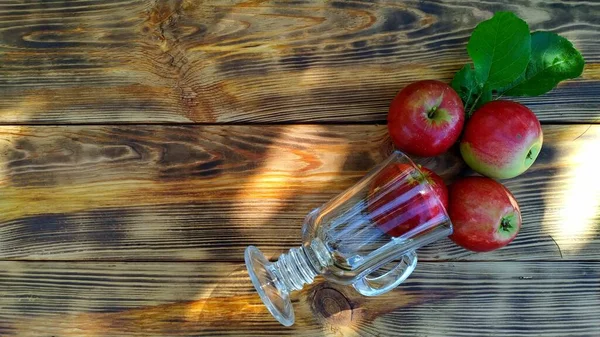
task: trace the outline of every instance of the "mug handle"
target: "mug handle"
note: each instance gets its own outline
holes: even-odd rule
[[[387,292],[395,288],[400,284],[405,281],[415,268],[417,263],[417,254],[412,250],[402,257],[402,259],[398,265],[381,275],[370,277],[372,273],[365,276],[353,284],[353,286],[361,295],[368,296],[376,296]]]

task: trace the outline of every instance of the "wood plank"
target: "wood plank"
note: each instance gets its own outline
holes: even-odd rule
[[[248,336],[252,335],[297,336],[386,336],[399,333],[414,336],[486,336],[490,335],[515,336],[596,336],[600,328],[597,318],[600,313],[600,264],[596,262],[564,262],[527,263],[495,262],[421,263],[403,286],[383,296],[366,298],[349,289],[320,280],[294,296],[296,323],[292,328],[284,328],[271,318],[253,290],[242,265],[233,263],[118,263],[0,262],[2,293],[0,301],[0,330],[3,336],[53,336],[57,337],[118,336]]]
[[[291,125],[287,126],[183,126],[179,127],[139,126],[0,127],[0,259],[101,260],[152,260],[241,261],[244,248],[250,244],[259,245],[271,258],[300,243],[302,220],[306,214],[353,184],[392,150],[385,126],[359,125]],[[420,251],[421,260],[467,259],[472,260],[599,260],[600,254],[599,220],[600,182],[596,177],[600,126],[555,126],[544,126],[545,145],[537,162],[526,174],[505,182],[520,202],[524,220],[522,232],[510,246],[492,253],[472,254],[445,240]],[[451,181],[464,167],[453,153],[441,157],[418,160]]]
[[[136,1],[130,0],[23,1],[0,1],[0,123],[140,123],[173,122],[177,123],[252,122],[364,122],[383,121],[390,101],[399,89],[413,81],[432,78],[448,81],[467,60],[466,41],[475,25],[500,10],[513,10],[528,21],[533,30],[553,30],[569,38],[583,52],[587,65],[582,78],[565,84],[551,93],[539,98],[523,99],[543,121],[579,122],[598,122],[600,98],[600,31],[599,26],[600,4],[588,1],[543,1],[507,2],[451,1],[427,2],[412,0],[400,3],[361,1],[295,1],[293,5],[277,0],[264,1],[224,0],[205,2],[183,0]]]

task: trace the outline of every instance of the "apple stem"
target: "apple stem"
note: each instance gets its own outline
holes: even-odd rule
[[[505,218],[502,218],[500,226],[501,226],[501,230],[508,232],[511,228],[512,230],[512,225],[509,219]]]
[[[466,119],[468,119],[473,115],[475,107],[482,96],[483,92],[480,92],[480,93],[476,98],[470,107],[468,107],[468,113],[467,111],[467,107],[465,104]]]
[[[526,158],[528,159],[532,159],[532,152],[530,149],[529,152],[527,154]]]
[[[437,107],[433,107],[428,111],[427,116],[429,118],[433,118],[435,115],[435,113],[437,109]]]

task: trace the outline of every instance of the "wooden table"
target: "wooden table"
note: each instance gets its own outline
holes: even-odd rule
[[[600,336],[600,158],[600,68],[600,3],[596,1],[416,1],[371,3],[367,1],[148,1],[118,0],[28,1],[0,0],[0,336],[293,336]],[[320,281],[294,296],[297,321],[292,328],[283,328],[269,315],[252,288],[243,265],[243,249],[250,244],[258,245],[271,259],[299,243],[303,216],[353,183],[392,150],[384,123],[389,102],[398,90],[412,81],[431,78],[446,81],[468,60],[465,45],[474,26],[498,10],[512,10],[528,21],[533,30],[553,30],[571,39],[588,61],[582,77],[565,83],[545,96],[519,100],[535,111],[544,125],[545,145],[536,163],[525,175],[504,182],[520,201],[525,225],[517,239],[507,248],[487,254],[472,254],[444,240],[422,250],[417,270],[403,286],[379,298],[363,298],[351,289]],[[451,180],[465,168],[455,153],[420,161]]]

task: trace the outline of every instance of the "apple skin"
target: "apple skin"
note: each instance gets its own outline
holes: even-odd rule
[[[430,184],[435,194],[438,198],[446,210],[448,209],[449,205],[448,189],[442,178],[437,174],[433,171],[425,167],[418,165],[425,178]]]
[[[541,150],[543,141],[543,135],[540,123],[534,113],[523,105],[515,102],[499,100],[490,102],[485,104],[473,114],[466,124],[460,147],[461,154],[466,163],[474,170],[483,175],[498,179],[507,179],[515,177],[526,171],[534,162]]]
[[[419,166],[417,171],[414,166],[403,163],[399,163],[390,166],[380,173],[370,185],[369,192],[368,210],[371,215],[379,209],[388,205],[394,206],[389,212],[371,216],[373,220],[379,229],[391,236],[398,237],[442,214],[446,214],[448,207],[448,193],[447,188],[441,177],[429,169]],[[425,182],[431,186],[433,193],[419,193],[414,197],[399,203],[395,201],[414,188]],[[399,177],[404,177],[405,181],[397,186],[392,190],[387,190],[385,195],[380,195],[379,189]]]
[[[468,177],[457,180],[449,188],[449,208],[448,212],[453,226],[453,233],[449,238],[457,244],[466,249],[477,252],[488,252],[506,246],[517,236],[522,224],[521,213],[517,202],[512,194],[500,183],[492,179],[484,177]]]
[[[426,157],[439,155],[447,151],[458,139],[463,128],[465,118],[463,104],[457,93],[448,85],[442,82],[433,80],[423,80],[411,84],[402,89],[391,102],[388,115],[388,127],[390,135],[396,147],[403,152],[414,155]]]

